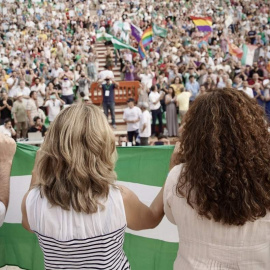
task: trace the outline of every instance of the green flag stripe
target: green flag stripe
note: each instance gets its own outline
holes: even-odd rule
[[[152,26],[152,27],[154,34],[155,35],[165,38],[167,35],[168,34],[168,30],[157,25],[153,23]]]
[[[0,228],[0,267],[7,265],[13,265],[25,269],[32,269],[44,270],[43,255],[38,243],[37,237],[23,228],[21,224],[5,224]],[[146,238],[126,233],[125,236],[124,249],[133,270],[173,270],[173,263],[176,257],[178,246],[176,243],[168,243],[163,241]]]
[[[243,55],[241,60],[241,64],[244,65],[246,64],[247,55],[248,51],[248,47],[244,44],[242,48],[243,52]]]
[[[128,49],[134,52],[138,52],[138,50],[131,46],[120,41],[116,38],[112,38],[111,40],[113,44],[114,48],[119,49]]]
[[[154,147],[151,146],[147,147],[121,147],[117,148],[118,156],[118,160],[116,165],[116,169],[118,180],[160,187],[164,185],[169,169],[169,161],[173,150],[173,146],[156,146]],[[13,162],[11,175],[14,176],[31,175],[34,164],[34,160],[36,153],[37,147],[20,144],[17,144],[17,150]]]

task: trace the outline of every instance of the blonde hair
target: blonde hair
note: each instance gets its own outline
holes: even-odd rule
[[[115,137],[104,115],[100,109],[94,105],[80,103],[71,106],[61,111],[49,128],[42,146],[39,161],[37,166],[39,186],[41,191],[41,196],[45,196],[52,205],[57,205],[65,210],[69,210],[71,206],[76,212],[94,213],[98,210],[98,206],[103,204],[99,202],[101,198],[107,198],[110,185],[114,185],[116,179],[115,166],[116,156]]]

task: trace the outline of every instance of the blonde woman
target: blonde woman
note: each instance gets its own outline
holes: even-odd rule
[[[123,250],[124,235],[126,227],[135,230],[153,228],[159,224],[164,214],[162,196],[163,188],[150,207],[140,202],[136,195],[125,187],[116,186],[117,177],[114,170],[116,157],[115,137],[103,113],[98,107],[79,103],[71,106],[60,112],[48,130],[45,140],[38,154],[33,172],[30,190],[25,196],[22,205],[23,219],[22,223],[25,229],[35,233],[38,237],[41,248],[43,250],[46,269],[110,269],[114,270],[123,269],[130,269],[128,261]]]

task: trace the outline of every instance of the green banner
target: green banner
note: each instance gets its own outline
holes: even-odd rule
[[[14,204],[14,197],[23,196],[15,187],[25,190],[23,195],[29,187],[30,177],[36,155],[37,147],[18,144],[16,153],[13,162],[11,182],[11,195],[9,211],[14,211],[14,214],[8,212],[9,219],[11,223],[6,222],[0,229],[0,267],[7,265],[11,265],[18,266],[23,269],[36,270],[44,270],[43,255],[38,242],[36,235],[29,232],[24,229],[21,224],[20,209],[19,203]],[[159,190],[164,183],[168,174],[169,162],[173,150],[173,146],[159,146],[155,147],[123,147],[117,148],[118,158],[116,169],[118,178],[122,183],[127,182],[130,186],[134,185],[140,188],[139,192],[149,198],[149,190]],[[166,232],[171,233],[173,228],[175,231],[170,239],[160,235],[156,237],[151,234],[152,230],[147,230],[140,232],[136,232],[129,230],[125,235],[124,250],[129,261],[132,270],[172,270],[178,247],[177,230],[175,226],[169,227],[166,222],[162,225]],[[25,183],[23,187],[21,183]]]

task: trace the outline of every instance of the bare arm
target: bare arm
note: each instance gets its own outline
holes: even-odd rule
[[[163,192],[164,188],[162,188],[156,197],[153,201],[150,207],[149,207],[142,203],[136,195],[130,190],[123,186],[119,186],[123,198],[128,228],[135,230],[140,230],[154,228],[160,223],[164,215],[163,204]]]
[[[170,160],[169,170],[170,170],[175,166],[179,164],[179,159],[178,155],[179,157],[180,144],[181,143],[177,142],[174,149],[173,153]]]
[[[12,162],[16,149],[16,145],[15,141],[7,136],[6,135],[0,134],[0,188],[0,201],[2,201],[6,207],[7,208],[8,207],[9,199],[10,179],[10,174],[11,170]]]
[[[26,205],[26,199],[30,191],[37,182],[37,163],[40,156],[40,150],[38,151],[37,152],[34,167],[32,172],[32,176],[30,186],[28,191],[24,196],[21,207],[22,215],[22,226],[27,230],[30,232],[32,232],[32,231],[29,224],[27,216]]]
[[[33,119],[31,119],[31,110],[27,110],[27,114],[29,121],[32,126],[33,123]]]
[[[119,83],[117,83],[113,78],[111,79],[113,84],[115,84],[115,88],[118,88],[119,87]]]
[[[9,110],[11,111],[12,110],[12,106],[9,105],[7,101],[6,106],[8,109]]]

